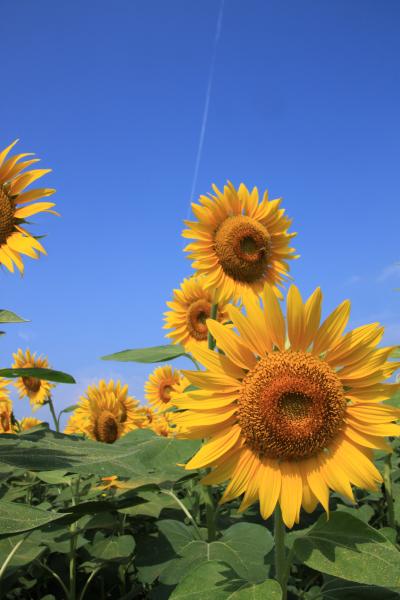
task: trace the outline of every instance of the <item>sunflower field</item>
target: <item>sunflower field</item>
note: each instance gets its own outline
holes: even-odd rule
[[[76,382],[71,375],[51,368],[47,357],[21,347],[14,353],[12,367],[0,369],[0,598],[8,600],[162,599],[181,600],[394,600],[400,597],[400,425],[399,347],[380,345],[385,328],[376,322],[348,330],[351,303],[347,299],[322,320],[323,295],[319,286],[307,299],[290,279],[289,263],[298,257],[292,244],[296,235],[281,200],[230,182],[192,203],[193,219],[186,221],[183,233],[192,270],[167,301],[164,345],[122,351],[105,356],[104,360],[155,363],[144,387],[144,402],[133,398],[124,382],[101,380],[89,386],[78,402],[57,412],[57,386]],[[0,262],[4,271],[22,273],[29,259],[46,253],[40,240],[30,233],[28,218],[45,211],[57,215],[49,199],[55,189],[30,187],[50,170],[32,168],[37,159],[26,153],[15,154],[13,142],[0,153]],[[19,420],[14,417],[10,388],[31,404],[32,413]],[[4,325],[23,321],[14,311],[0,310],[0,320]],[[34,416],[45,405],[53,419],[47,424]],[[173,360],[187,360],[187,369],[175,369]]]

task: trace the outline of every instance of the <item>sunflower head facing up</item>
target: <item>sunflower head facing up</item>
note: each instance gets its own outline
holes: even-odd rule
[[[329,511],[329,488],[354,502],[351,484],[373,491],[383,479],[372,461],[372,449],[391,450],[384,438],[400,434],[400,426],[394,422],[400,417],[400,410],[384,403],[400,385],[385,382],[400,365],[388,359],[393,348],[376,348],[384,332],[377,322],[344,333],[350,314],[350,302],[344,301],[320,324],[322,295],[318,288],[304,304],[297,288],[292,285],[288,293],[286,322],[274,291],[266,285],[263,308],[252,298],[245,301],[246,317],[235,305],[228,308],[235,332],[210,319],[207,325],[224,355],[198,347],[192,353],[208,370],[201,372],[184,372],[188,379],[198,390],[185,392],[173,399],[175,406],[183,411],[173,415],[181,437],[207,438],[207,442],[187,464],[186,469],[209,467],[214,468],[202,481],[207,484],[229,482],[221,501],[229,501],[243,494],[241,511],[258,500],[263,518],[268,518],[279,502],[285,524],[290,527],[299,520],[301,506],[311,513],[319,502]]]
[[[18,139],[0,153],[0,261],[9,271],[14,272],[15,265],[22,274],[24,267],[22,255],[37,259],[40,253],[46,253],[40,242],[27,231],[24,226],[26,219],[40,212],[49,212],[55,214],[51,209],[56,205],[52,202],[35,202],[36,200],[50,196],[56,191],[51,188],[42,188],[26,191],[26,189],[30,184],[51,171],[50,169],[38,169],[26,170],[39,159],[22,160],[28,157],[34,156],[30,153],[21,154],[6,158]]]
[[[184,390],[189,384],[185,377],[178,370],[174,369],[169,365],[165,366],[157,367],[150,375],[144,386],[145,392],[145,397],[150,403],[155,410],[165,410],[171,406],[171,394],[175,392],[183,392]]]
[[[199,204],[192,204],[192,208],[197,220],[184,222],[189,227],[181,234],[186,238],[195,240],[184,249],[193,261],[192,265],[198,275],[204,275],[204,288],[217,290],[219,301],[237,300],[260,293],[266,283],[270,284],[277,295],[281,296],[278,286],[282,284],[289,270],[287,260],[295,258],[294,249],[290,247],[290,241],[296,234],[287,232],[292,221],[286,217],[284,209],[280,209],[281,199],[269,201],[267,191],[260,202],[257,187],[250,192],[243,183],[236,189],[229,181],[222,192],[214,185],[214,194],[200,197]]]
[[[206,322],[211,315],[213,301],[212,292],[204,287],[205,279],[202,277],[193,277],[184,279],[179,289],[175,289],[173,293],[173,301],[167,302],[167,306],[171,309],[165,313],[165,322],[164,329],[170,330],[165,336],[171,339],[173,343],[181,343],[189,352],[192,347],[199,345],[207,347],[208,330]],[[217,321],[224,322],[228,320],[226,309],[226,305],[220,302],[218,308]]]
[[[128,386],[112,380],[108,382],[102,380],[96,385],[90,385],[86,391],[86,395],[82,397],[66,428],[64,433],[82,433],[91,439],[106,443],[113,443],[128,432],[141,426],[145,418],[141,411],[137,409],[139,402],[132,397],[128,395]]]
[[[34,411],[36,410],[46,402],[51,392],[55,385],[47,381],[38,379],[33,377],[22,377],[16,380],[16,386],[19,392],[20,398],[28,397]],[[36,356],[36,353],[31,353],[29,349],[24,352],[20,348],[18,352],[13,354],[14,361],[13,368],[49,368],[48,357],[40,356]]]

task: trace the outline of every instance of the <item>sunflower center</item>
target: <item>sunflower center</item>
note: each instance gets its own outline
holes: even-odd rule
[[[187,327],[189,332],[192,337],[199,341],[207,340],[208,331],[206,321],[210,317],[211,311],[211,303],[203,299],[199,299],[191,304],[187,312]]]
[[[264,276],[268,266],[268,260],[270,253],[270,236],[267,230],[261,223],[250,217],[242,215],[237,215],[226,218],[215,233],[215,251],[219,259],[220,264],[225,273],[237,281],[248,283],[254,283]]]
[[[22,380],[26,389],[30,392],[34,393],[38,392],[41,386],[41,380],[33,377],[23,377]]]
[[[8,195],[3,186],[0,185],[0,244],[4,244],[9,236],[14,230],[15,218],[14,219],[15,206],[13,201]]]
[[[171,385],[167,383],[163,383],[160,387],[160,398],[162,402],[167,403],[170,401],[171,397],[171,393],[173,389]]]
[[[96,423],[95,432],[95,436],[97,440],[106,443],[111,443],[115,442],[118,437],[118,423],[114,415],[109,411],[103,411],[99,416]]]
[[[325,448],[336,435],[344,423],[346,401],[340,380],[330,366],[307,353],[286,351],[273,353],[262,359],[252,371],[245,377],[239,399],[238,420],[248,446],[261,456],[284,460],[295,460],[312,456]]]

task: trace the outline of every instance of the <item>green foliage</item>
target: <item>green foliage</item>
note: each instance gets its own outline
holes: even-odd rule
[[[21,323],[26,322],[28,321],[20,317],[13,312],[8,310],[0,309],[0,323]]]
[[[65,518],[65,515],[54,513],[47,510],[43,510],[18,502],[11,502],[1,499],[0,502],[0,536],[3,536],[32,530],[40,528],[54,521]]]
[[[303,563],[316,570],[352,581],[370,585],[380,585],[384,587],[400,587],[400,553],[395,546],[380,533],[362,521],[342,511],[332,513],[328,519],[323,514],[315,525],[302,537],[294,541],[294,549],[298,559]]]
[[[163,345],[139,349],[126,350],[102,357],[103,360],[110,360],[126,362],[155,363],[169,361],[179,357],[185,355],[185,351],[184,347],[178,344],[169,344],[167,345]]]
[[[62,372],[46,368],[5,368],[0,370],[0,377],[8,378],[29,377],[58,383],[75,384],[76,382],[74,378],[70,375]]]

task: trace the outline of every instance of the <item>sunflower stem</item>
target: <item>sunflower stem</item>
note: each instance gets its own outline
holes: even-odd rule
[[[208,347],[210,350],[214,350],[216,343],[216,342],[215,338],[211,335],[210,331],[208,331]],[[213,303],[211,307],[210,318],[215,320],[217,318],[218,308],[218,303]]]
[[[396,525],[394,511],[393,493],[392,484],[392,469],[391,454],[386,454],[384,461],[383,475],[384,483],[385,496],[387,507],[387,522],[388,526],[395,529]]]
[[[282,600],[287,600],[287,584],[290,568],[287,559],[285,545],[285,526],[283,522],[281,510],[279,504],[277,504],[274,514],[274,532],[275,546],[274,550],[275,558],[275,577],[281,586],[282,590]]]
[[[200,371],[200,366],[199,364],[194,358],[191,354],[187,353],[186,353],[182,356],[184,356],[191,360],[198,371],[199,369]]]
[[[212,491],[212,486],[205,486],[205,499],[206,517],[208,542],[213,542],[216,538],[216,513]]]
[[[71,538],[70,542],[69,565],[69,600],[76,600],[76,556],[78,528],[76,522],[73,522],[70,527]],[[80,483],[80,477],[79,475],[75,481],[71,482],[72,502],[72,506],[75,506],[79,501],[79,497],[80,493],[79,489]],[[74,482],[75,484],[75,491],[74,488]]]
[[[47,403],[49,407],[54,423],[56,431],[59,432],[59,423],[54,407],[51,396],[49,395],[47,398]]]

